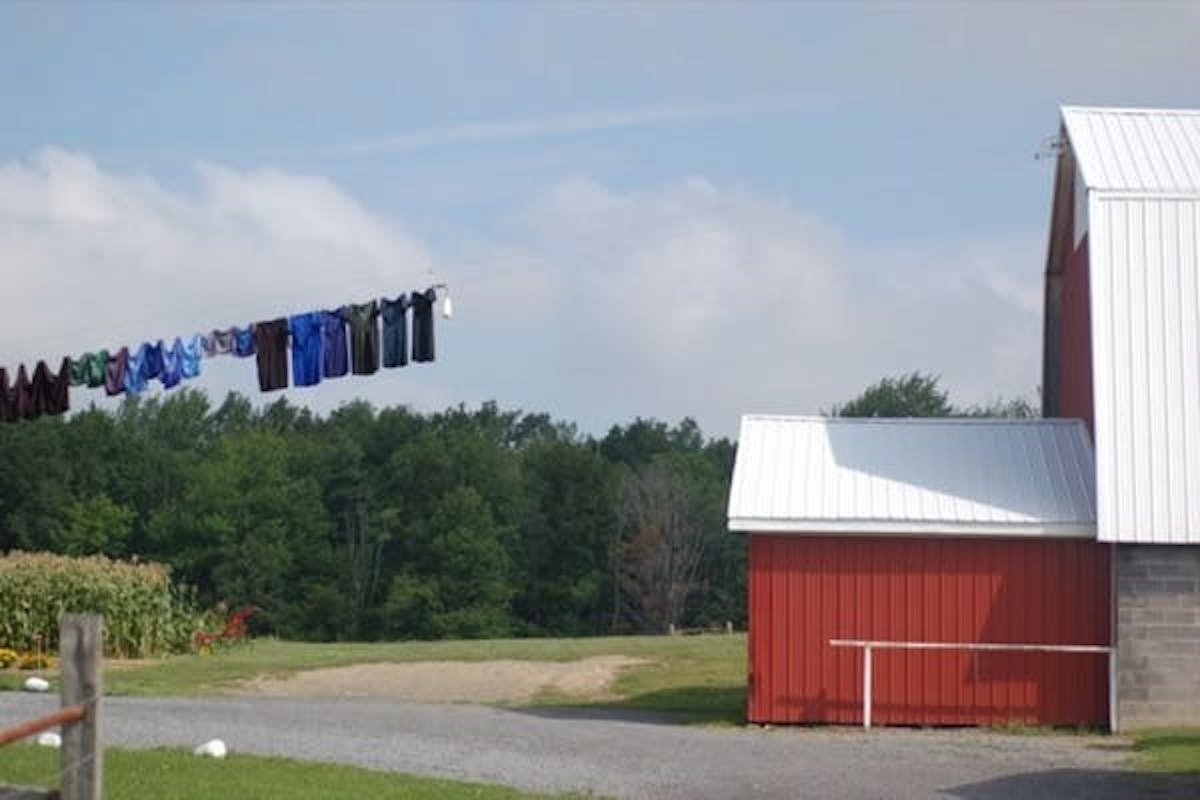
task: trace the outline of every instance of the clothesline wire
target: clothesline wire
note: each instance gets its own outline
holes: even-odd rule
[[[0,345],[34,342],[50,342],[68,338],[75,339],[96,335],[97,340],[101,331],[114,331],[154,323],[168,318],[171,314],[161,314],[132,319],[127,318],[115,324],[102,327],[96,326],[59,332],[49,336],[27,337],[23,336],[0,340]],[[246,307],[267,299],[272,296],[279,296],[279,291],[247,300],[215,306],[214,313],[228,313],[232,317],[232,310]],[[295,296],[306,295],[311,292],[347,288],[344,282],[314,285],[291,290],[288,294]],[[213,329],[223,330],[230,325],[217,325],[201,330],[171,334],[169,338],[176,336],[190,336],[197,333],[207,333]],[[430,288],[448,289],[447,283],[435,280]],[[257,319],[272,319],[279,315],[261,315]],[[138,341],[157,341],[158,337],[138,339],[134,338]],[[78,353],[73,352],[61,354],[66,356],[78,355]],[[235,324],[242,325],[254,320],[245,320]],[[126,345],[135,344],[135,340],[129,340]],[[119,350],[120,344],[111,347]]]

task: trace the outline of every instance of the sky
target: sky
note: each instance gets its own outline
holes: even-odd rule
[[[1200,107],[1200,3],[468,3],[445,4],[0,4],[0,365],[9,366],[225,327],[449,283],[455,317],[437,321],[437,362],[263,396],[250,361],[214,358],[194,385],[218,401],[231,389],[264,403],[282,396],[323,413],[355,398],[427,411],[494,400],[505,408],[549,413],[596,434],[639,417],[696,419],[708,434],[734,435],[741,413],[821,413],[882,377],[917,371],[938,375],[956,404],[1035,396],[1040,375],[1041,295],[1053,169],[1045,144],[1057,131],[1060,104]],[[77,390],[72,405],[112,407],[99,391]]]

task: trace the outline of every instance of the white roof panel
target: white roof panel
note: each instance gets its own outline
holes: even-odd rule
[[[736,531],[808,533],[958,535],[1093,536],[1095,527],[1094,465],[1091,446],[1082,423],[1074,420],[866,419],[750,415],[743,417],[728,508],[729,528]]]
[[[1092,190],[1105,191],[1200,196],[1200,110],[1064,107],[1062,112],[1065,128],[1086,186]]]

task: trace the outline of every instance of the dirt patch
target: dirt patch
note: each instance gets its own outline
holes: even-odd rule
[[[289,697],[386,697],[428,702],[455,702],[482,703],[527,701],[543,691],[600,699],[611,695],[610,686],[623,669],[651,662],[644,659],[621,656],[599,656],[570,662],[499,660],[479,662],[451,662],[373,663],[306,671],[284,678],[259,677],[243,683],[236,691],[241,694]]]

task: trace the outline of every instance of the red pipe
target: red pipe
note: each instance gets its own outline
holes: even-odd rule
[[[26,721],[0,731],[0,746],[14,742],[55,727],[78,722],[84,718],[86,711],[84,705],[76,705],[64,707],[53,713],[31,720]]]

